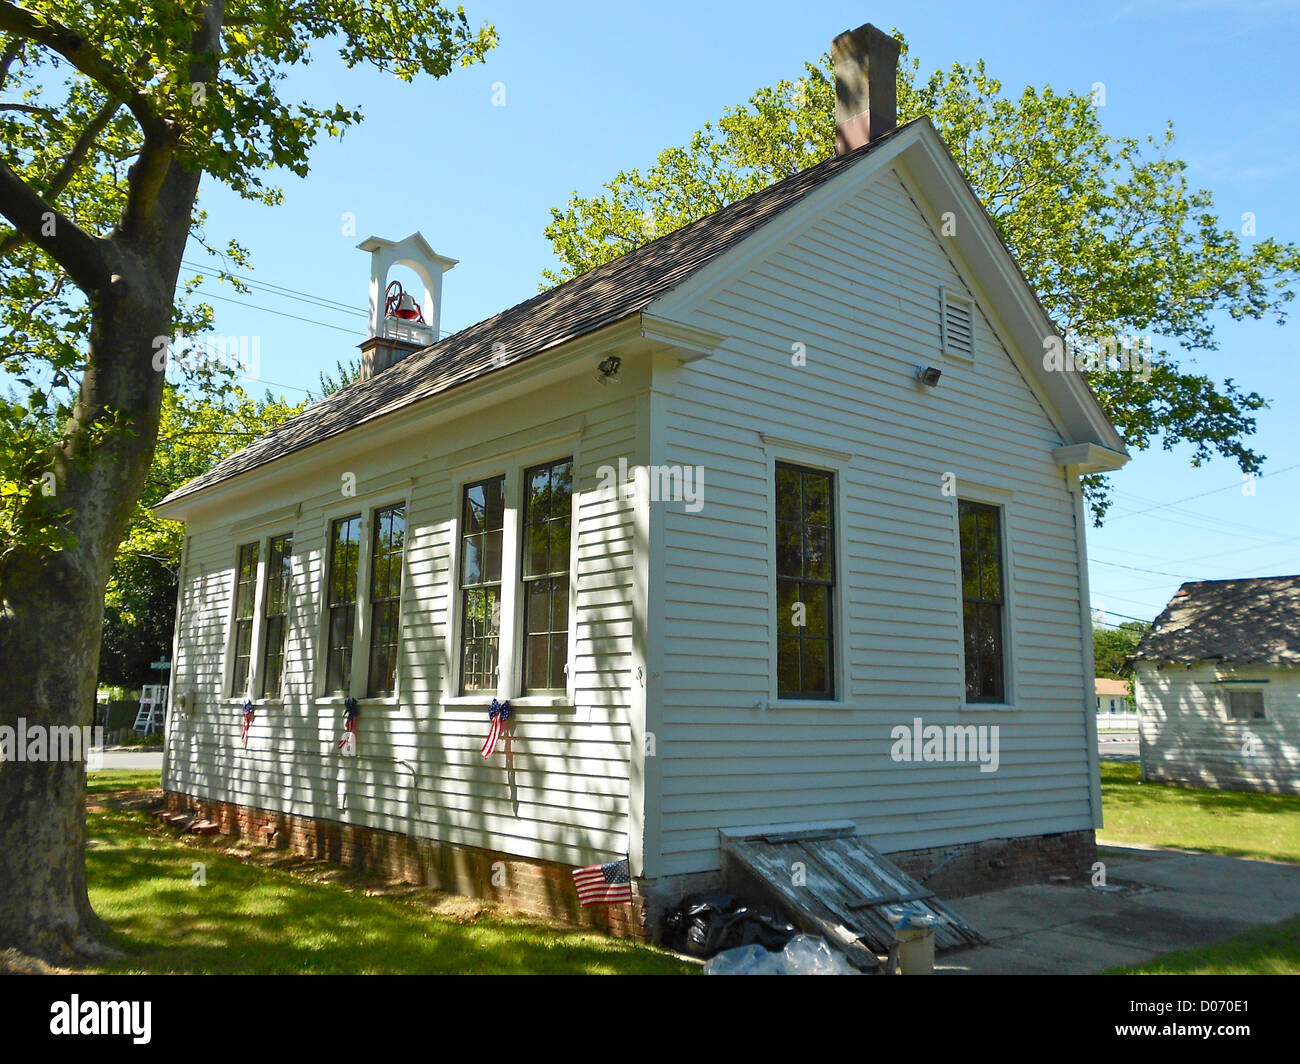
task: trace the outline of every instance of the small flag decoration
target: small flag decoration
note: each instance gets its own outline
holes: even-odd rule
[[[582,906],[619,904],[632,901],[629,860],[625,859],[574,869],[572,874]]]

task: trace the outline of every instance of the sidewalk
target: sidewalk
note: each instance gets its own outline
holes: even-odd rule
[[[1079,884],[1033,885],[955,900],[950,906],[971,922],[989,941],[989,946],[939,955],[936,959],[937,974],[1087,974],[1138,963],[1167,952],[1201,946],[1263,924],[1279,921],[1300,913],[1300,866],[1153,848],[1099,844],[1100,859],[1106,865],[1106,891]]]

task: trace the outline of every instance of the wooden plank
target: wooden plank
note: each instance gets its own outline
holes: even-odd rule
[[[861,836],[808,837],[806,832],[792,832],[797,838],[770,841],[767,836],[739,839],[723,836],[722,845],[729,862],[741,870],[751,887],[757,884],[799,926],[815,930],[842,949],[848,941],[860,942],[875,954],[886,954],[895,940],[894,926],[882,907],[896,903],[909,903],[935,919],[936,949],[951,949],[984,941],[980,935],[933,894],[885,858]]]

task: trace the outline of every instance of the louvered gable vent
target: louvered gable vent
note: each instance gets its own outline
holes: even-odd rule
[[[944,354],[970,359],[974,357],[974,317],[972,303],[964,297],[945,291],[941,297],[942,349]]]

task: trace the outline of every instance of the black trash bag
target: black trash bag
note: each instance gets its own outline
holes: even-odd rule
[[[755,906],[735,896],[719,892],[690,895],[664,913],[661,923],[662,940],[667,947],[692,955],[707,958],[725,950],[756,943],[771,951],[780,951],[798,930],[772,909]]]

